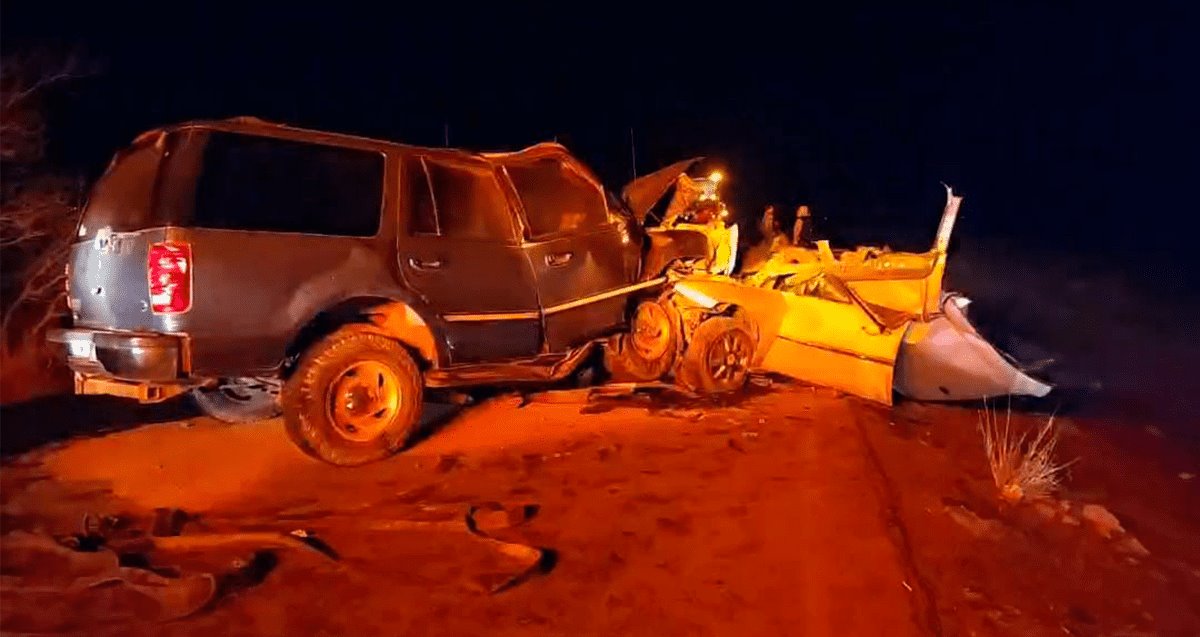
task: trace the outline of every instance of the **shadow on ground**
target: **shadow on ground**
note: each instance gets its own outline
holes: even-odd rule
[[[185,396],[155,404],[141,405],[124,399],[104,396],[61,395],[42,398],[0,408],[0,457],[6,458],[26,452],[42,445],[75,437],[94,436],[133,428],[142,425],[187,419],[200,415],[194,405]]]

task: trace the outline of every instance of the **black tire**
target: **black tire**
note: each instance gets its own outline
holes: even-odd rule
[[[383,459],[401,451],[412,439],[422,410],[423,384],[420,370],[407,350],[396,341],[362,326],[349,326],[340,329],[311,347],[303,356],[283,390],[283,408],[289,437],[305,452],[329,463],[342,466],[355,466]],[[358,410],[355,403],[363,398],[366,411]]]
[[[220,421],[237,424],[254,422],[274,418],[281,413],[277,392],[273,392],[264,386],[247,383],[228,382],[216,388],[197,388],[190,392],[191,399],[203,413]]]
[[[676,375],[676,382],[684,388],[694,392],[706,394],[720,394],[739,390],[745,385],[756,347],[753,325],[737,318],[718,316],[703,321],[696,329],[681,359]]]
[[[630,333],[615,335],[604,344],[604,367],[613,380],[619,382],[650,382],[663,378],[675,364],[678,354],[680,338],[678,314],[673,307],[665,303],[654,301],[644,301],[638,306]]]

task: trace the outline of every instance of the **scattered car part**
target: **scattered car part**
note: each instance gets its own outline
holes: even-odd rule
[[[540,506],[536,504],[522,504],[509,507],[495,501],[469,506],[465,513],[434,519],[391,519],[370,521],[367,525],[368,530],[382,532],[407,531],[448,531],[454,533],[465,531],[496,553],[517,562],[516,572],[486,573],[477,577],[477,582],[487,594],[496,594],[508,590],[525,582],[534,577],[548,573],[557,566],[558,554],[555,549],[502,540],[492,536],[490,532],[508,529],[526,524],[540,512]]]
[[[680,161],[643,176],[636,178],[624,186],[621,194],[623,200],[630,211],[639,223],[644,223],[649,212],[663,197],[676,182],[679,176],[684,174],[703,159],[703,156]]]
[[[494,594],[509,590],[537,576],[547,574],[557,566],[558,554],[555,549],[499,540],[491,536],[488,531],[520,525],[526,523],[536,515],[540,509],[537,505],[524,505],[514,509],[508,509],[497,503],[488,503],[484,505],[470,507],[465,517],[466,528],[469,532],[494,547],[503,554],[521,561],[527,565],[516,574],[503,578],[488,587],[488,592]]]
[[[46,535],[17,530],[5,535],[1,559],[5,565],[5,576],[0,591],[5,601],[5,632],[36,633],[60,632],[65,633],[91,632],[101,627],[116,628],[135,625],[139,623],[171,621],[192,615],[206,607],[218,593],[218,578],[208,572],[166,577],[147,569],[124,566],[117,552],[103,546],[87,551],[70,549]]]
[[[1051,386],[1028,376],[1016,364],[985,340],[968,321],[964,309],[969,301],[964,297],[948,293],[942,303],[942,313],[929,321],[912,323],[905,335],[896,365],[895,388],[898,393],[912,399],[932,401],[961,401],[1008,395],[1046,396],[1051,390]]]
[[[272,418],[280,414],[279,395],[279,383],[251,378],[238,378],[236,379],[222,379],[216,387],[202,387],[191,390],[190,395],[193,401],[206,415],[228,423],[245,423]]]
[[[826,240],[817,242],[816,247],[787,246],[776,249],[762,265],[735,278],[697,274],[678,277],[674,285],[676,297],[708,309],[731,303],[750,316],[760,331],[754,366],[890,405],[895,391],[907,397],[925,400],[970,400],[1009,394],[1044,396],[1051,387],[1032,378],[980,336],[962,314],[965,298],[943,295],[942,288],[950,237],[963,199],[946,186],[946,202],[933,247],[927,253],[905,253],[870,247],[835,253]]]

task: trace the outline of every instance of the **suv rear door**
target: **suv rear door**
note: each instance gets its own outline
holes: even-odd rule
[[[422,155],[407,157],[402,168],[405,220],[398,234],[400,268],[407,284],[421,295],[440,316],[451,359],[454,364],[532,357],[540,352],[542,336],[536,283],[528,260],[521,249],[512,210],[494,166],[484,160],[457,156]]]
[[[514,156],[505,161],[504,167],[522,203],[525,237],[524,249],[535,274],[541,303],[547,348],[552,352],[563,352],[614,329],[625,321],[629,293],[637,274],[638,249],[617,219],[609,214],[603,188],[585,169],[566,153],[546,153],[530,157]]]

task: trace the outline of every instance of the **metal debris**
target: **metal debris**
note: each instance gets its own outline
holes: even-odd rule
[[[896,252],[884,247],[862,247],[834,252],[827,241],[817,241],[813,247],[783,241],[772,247],[769,257],[734,277],[702,272],[675,275],[671,298],[683,316],[698,310],[717,311],[724,307],[734,307],[754,321],[759,340],[752,366],[890,405],[895,391],[910,398],[933,401],[980,399],[1012,394],[1044,397],[1051,387],[1031,377],[1010,358],[985,341],[965,317],[966,298],[942,292],[950,238],[963,199],[946,186],[946,203],[932,248],[924,253]]]
[[[466,526],[469,532],[487,542],[506,556],[519,560],[527,565],[520,572],[488,586],[488,593],[495,594],[511,589],[537,576],[547,574],[556,567],[559,555],[554,549],[498,540],[487,533],[487,529],[496,530],[526,523],[536,515],[540,509],[537,505],[524,505],[514,508],[507,508],[494,502],[489,504],[470,507],[465,517]]]
[[[117,551],[103,546],[90,550],[80,550],[62,544],[49,536],[21,531],[13,531],[5,536],[2,550],[6,576],[0,587],[5,599],[6,631],[26,633],[89,631],[99,625],[116,626],[145,622],[166,622],[187,617],[206,607],[218,593],[218,576],[210,573],[165,576],[150,569],[125,566]]]

